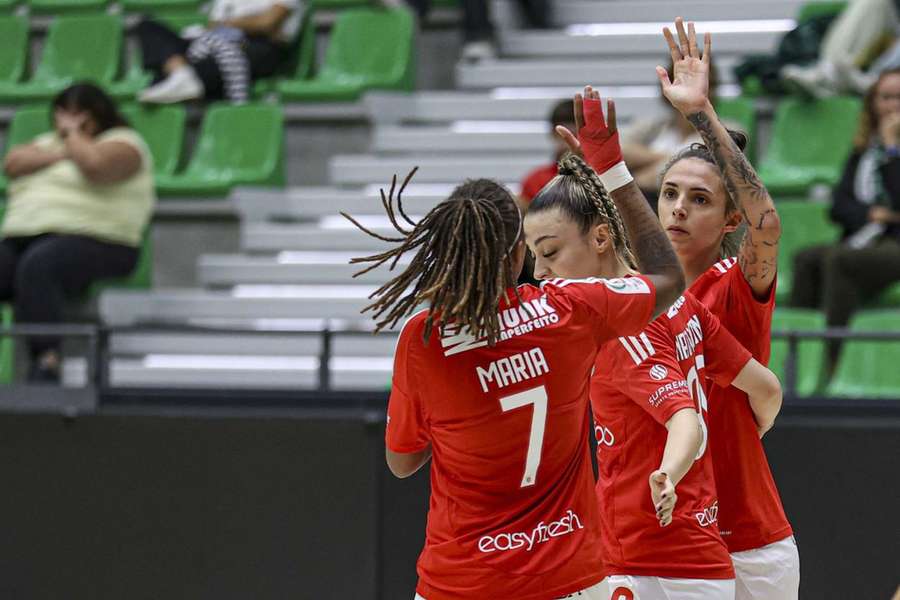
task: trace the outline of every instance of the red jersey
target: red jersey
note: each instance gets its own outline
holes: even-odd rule
[[[596,584],[604,578],[588,441],[590,430],[588,411],[590,375],[600,343],[625,333],[634,334],[649,322],[655,302],[655,291],[647,279],[633,278],[613,280],[556,280],[538,287],[523,285],[498,310],[503,333],[494,347],[449,324],[440,335],[436,329],[428,345],[423,342],[424,311],[412,317],[401,332],[395,357],[393,386],[388,408],[387,448],[407,454],[432,446],[431,495],[424,548],[418,560],[418,593],[429,600],[496,598],[543,600],[567,595]]]
[[[604,345],[599,354],[591,388],[599,470],[596,491],[601,512],[604,561],[608,574],[703,579],[731,579],[735,576],[729,551],[719,535],[717,523],[718,509],[712,462],[707,449],[707,393],[711,380],[727,387],[752,357],[703,305],[690,294],[685,294],[637,336],[624,337]],[[648,481],[651,472],[659,468],[668,434],[665,424],[675,412],[685,408],[695,408],[705,437],[694,464],[677,486],[678,500],[671,524],[662,529],[656,517]]]
[[[731,553],[761,547],[780,540],[792,534],[792,529],[787,519],[775,484],[746,394],[733,387],[714,385],[710,392],[710,442],[720,504],[719,523],[721,533]],[[772,316],[774,308],[775,288],[774,283],[767,299],[761,301],[756,298],[739,265],[736,257],[718,262],[691,285],[690,290],[761,364],[769,364]]]
[[[555,162],[533,170],[527,175],[522,184],[520,195],[525,199],[530,202],[546,184],[550,182],[558,173],[558,167]]]

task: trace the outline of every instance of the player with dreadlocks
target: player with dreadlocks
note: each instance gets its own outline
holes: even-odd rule
[[[514,286],[525,256],[521,215],[510,192],[490,180],[466,182],[416,224],[406,216],[398,195],[396,208],[392,193],[383,199],[388,216],[400,235],[381,239],[397,243],[393,249],[356,261],[395,265],[405,251],[416,253],[406,270],[375,292],[372,307],[380,327],[389,327],[424,305],[404,326],[397,345],[386,435],[387,463],[397,477],[409,477],[431,458],[431,504],[424,548],[418,562],[417,597],[432,600],[500,598],[547,600],[581,592],[583,599],[600,598],[597,587],[603,578],[588,440],[590,426],[587,412],[591,369],[600,344],[617,336],[635,334],[683,291],[683,277],[670,245],[640,192],[613,196],[634,244],[635,258],[647,275],[625,279],[553,282],[541,286]]]
[[[596,489],[601,522],[602,552],[612,599],[638,597],[644,600],[731,600],[735,594],[735,575],[729,552],[716,526],[717,502],[712,460],[706,449],[707,396],[711,380],[723,386],[733,385],[746,392],[759,421],[770,425],[780,405],[781,392],[777,377],[752,357],[698,300],[687,292],[639,334],[604,344],[598,355],[591,388],[599,473]],[[535,277],[552,281],[553,277],[627,277],[637,273],[627,242],[600,178],[622,161],[612,100],[605,120],[599,94],[587,86],[584,98],[575,96],[578,148],[605,172],[598,176],[578,159],[563,160],[558,176],[533,199],[525,218],[525,239],[535,256]],[[621,179],[622,185],[637,185]]]

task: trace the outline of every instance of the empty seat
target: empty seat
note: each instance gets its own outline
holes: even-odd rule
[[[154,170],[156,174],[170,175],[174,174],[179,164],[183,144],[186,115],[185,107],[178,105],[164,106],[129,105],[122,108],[123,114],[148,145],[154,161]]]
[[[9,384],[13,382],[14,374],[14,339],[8,336],[3,336],[0,340],[0,384]],[[0,305],[0,326],[5,327],[10,327],[13,323],[13,311],[11,305],[4,303]]]
[[[277,90],[283,98],[294,101],[352,101],[358,99],[364,91],[375,89],[412,90],[414,83],[414,65],[412,49],[413,33],[413,21],[411,13],[404,9],[350,9],[340,13],[329,39],[323,66],[313,78],[305,80],[282,80],[277,85]]]
[[[845,9],[847,1],[816,1],[804,4],[798,12],[796,20],[800,23],[817,17],[837,15]]]
[[[792,288],[794,255],[799,251],[812,246],[836,242],[839,238],[839,228],[830,221],[829,214],[829,207],[825,204],[799,200],[777,202],[776,206],[782,223],[782,237],[779,245],[777,299],[781,303],[789,298]]]
[[[798,342],[795,370],[796,393],[801,396],[808,396],[814,394],[823,376],[825,343],[821,340],[803,340]],[[778,308],[773,315],[772,331],[823,331],[825,327],[825,318],[823,313],[814,310]],[[786,386],[785,369],[789,351],[789,343],[787,339],[772,339],[769,367]],[[785,393],[791,391],[785,388]]]
[[[161,195],[178,196],[223,197],[235,185],[284,186],[283,117],[281,106],[262,104],[250,104],[238,106],[219,104],[208,109],[205,115],[196,149],[184,173],[172,175],[157,175],[157,189]]]
[[[900,341],[871,341],[860,340],[844,342],[834,377],[828,388],[829,394],[835,396],[863,398],[900,398]],[[852,331],[879,332],[900,332],[900,311],[872,311],[859,314],[852,320],[851,327]]]
[[[39,135],[52,129],[50,113],[48,106],[39,106],[18,109],[13,116],[7,134],[6,151],[15,146],[27,143]],[[5,195],[8,181],[4,175],[0,172],[0,194]]]
[[[3,41],[3,50],[0,54],[0,81],[10,84],[15,84],[22,79],[27,61],[28,50],[27,46],[28,38],[28,24],[24,19],[14,16],[2,16],[0,20],[0,37]]]
[[[77,80],[91,80],[103,86],[108,85],[117,73],[122,42],[122,23],[119,17],[111,15],[95,15],[97,16],[59,17],[51,23],[43,53],[33,76],[30,80],[23,83],[0,81],[0,100],[16,102],[47,100]]]
[[[821,100],[809,101],[792,98],[781,101],[776,110],[770,143],[759,169],[759,175],[775,199],[791,196],[806,196],[810,187],[816,184],[833,185],[838,181],[845,161],[851,149],[853,138],[858,126],[861,103],[859,99],[847,97],[835,97]]]

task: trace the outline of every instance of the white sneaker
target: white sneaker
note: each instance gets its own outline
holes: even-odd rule
[[[847,62],[837,62],[835,66],[837,74],[837,78],[843,91],[850,92],[862,95],[866,93],[871,86],[875,84],[879,74],[864,72],[851,63]]]
[[[807,94],[820,99],[836,95],[839,91],[839,84],[835,67],[829,63],[823,62],[812,66],[805,67],[794,65],[787,65],[781,69],[780,76],[787,84],[792,85]]]
[[[204,94],[204,87],[192,66],[184,66],[175,70],[164,80],[144,90],[138,95],[138,99],[142,102],[163,104],[174,103],[201,98]]]
[[[466,43],[463,48],[461,55],[462,60],[468,62],[478,62],[484,60],[494,59],[497,56],[495,47],[493,43],[489,41],[478,41]]]

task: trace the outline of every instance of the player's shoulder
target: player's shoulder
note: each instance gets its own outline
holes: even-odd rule
[[[563,293],[567,291],[576,292],[580,290],[600,288],[619,294],[651,294],[651,287],[643,277],[630,277],[618,278],[602,278],[592,277],[580,279],[566,279],[556,278],[543,281],[540,285],[541,290],[547,292],[559,292]]]
[[[398,339],[398,346],[407,346],[411,341],[423,339],[424,330],[430,313],[430,309],[423,309],[408,317],[402,326],[399,332]],[[433,331],[433,335],[437,335],[439,332],[436,326]]]
[[[720,296],[727,294],[727,290],[731,285],[735,277],[743,279],[743,275],[736,257],[722,259],[715,263],[691,284],[689,291],[702,302],[706,303]]]
[[[654,323],[660,321],[664,321],[668,323],[679,323],[688,320],[693,316],[699,313],[705,314],[709,311],[702,302],[690,291],[685,291]]]

